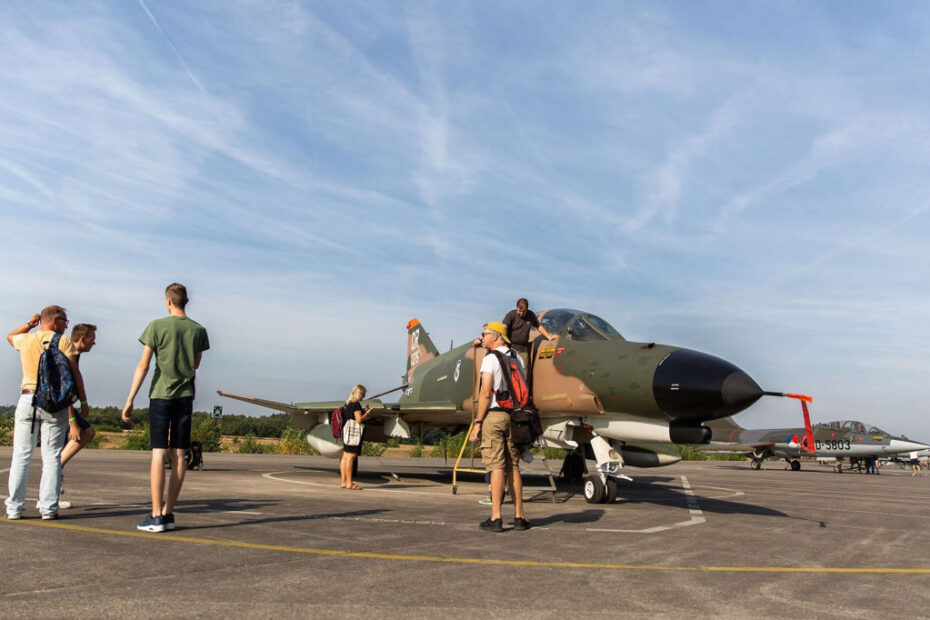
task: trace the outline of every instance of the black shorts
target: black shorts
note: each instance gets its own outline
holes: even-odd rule
[[[169,448],[182,449],[189,449],[191,440],[191,428],[193,396],[174,399],[150,399],[149,415],[150,427],[150,449],[165,449]]]

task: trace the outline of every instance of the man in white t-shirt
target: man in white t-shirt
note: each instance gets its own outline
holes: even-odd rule
[[[478,407],[470,441],[481,439],[482,460],[491,477],[491,517],[478,525],[485,531],[502,532],[503,528],[501,515],[505,478],[512,494],[515,509],[514,530],[527,530],[530,524],[525,518],[522,499],[522,480],[519,470],[519,453],[512,441],[510,412],[498,404],[497,395],[507,389],[507,384],[501,364],[493,353],[488,353],[481,363]],[[480,338],[481,345],[491,351],[497,351],[504,355],[513,355],[507,345],[506,327],[501,322],[491,322],[484,325]]]

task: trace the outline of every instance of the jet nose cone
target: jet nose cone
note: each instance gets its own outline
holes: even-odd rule
[[[763,391],[750,376],[731,363],[719,358],[692,350],[679,349],[667,356],[656,369],[653,381],[653,392],[658,405],[673,422],[695,422],[714,419],[738,413],[751,405],[763,395]]]
[[[751,405],[763,395],[763,391],[757,383],[747,374],[738,369],[736,371],[728,375],[723,382],[721,392],[722,400],[726,406],[736,408],[737,411],[741,411]]]
[[[898,439],[891,439],[889,443],[889,451],[893,453],[900,453],[916,451],[921,451],[930,448],[927,444],[908,440]]]

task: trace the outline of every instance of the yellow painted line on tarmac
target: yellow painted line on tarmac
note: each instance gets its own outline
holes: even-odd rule
[[[137,531],[126,531],[36,520],[1,520],[6,524],[31,526],[118,536],[149,539],[165,542],[183,543],[314,555],[401,561],[493,566],[576,569],[681,572],[789,573],[898,574],[930,574],[930,568],[897,568],[875,567],[860,568],[846,567],[800,567],[706,566],[671,566],[549,561],[508,560],[411,555],[367,552],[355,552],[253,543],[238,541],[178,536],[171,533],[152,533]]]

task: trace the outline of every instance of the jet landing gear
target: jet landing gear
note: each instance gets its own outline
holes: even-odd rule
[[[585,498],[588,503],[613,503],[617,498],[619,489],[617,481],[613,478],[607,476],[605,481],[600,474],[591,474],[584,477],[584,492]]]
[[[799,460],[795,459],[791,460],[787,459],[785,460],[789,463],[791,471],[799,471],[801,468],[801,464]]]
[[[763,463],[762,459],[752,458],[750,462],[751,469],[756,470],[761,470],[762,468],[762,463]]]
[[[633,480],[629,477],[618,472],[623,466],[622,457],[605,439],[593,433],[591,444],[597,463],[596,471],[584,477],[584,493],[587,503],[611,503],[616,500],[618,493],[618,479]]]

